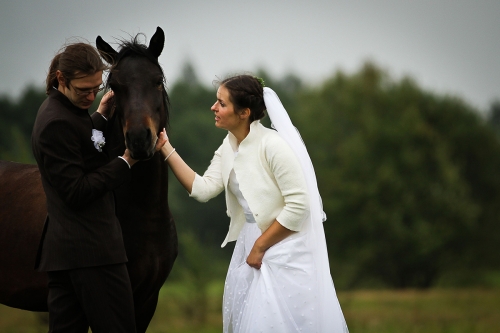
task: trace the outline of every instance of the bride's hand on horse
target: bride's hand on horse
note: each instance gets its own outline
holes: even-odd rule
[[[98,108],[97,111],[98,112],[107,119],[110,119],[113,115],[115,109],[114,96],[114,92],[110,90],[103,96],[101,100]]]
[[[165,146],[168,143],[169,146],[169,141],[165,128],[159,133],[157,140],[155,149],[157,150],[155,151],[160,151],[164,145]]]

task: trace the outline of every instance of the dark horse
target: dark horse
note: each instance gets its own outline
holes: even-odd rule
[[[110,156],[122,156],[126,144],[134,158],[142,160],[132,168],[132,180],[115,191],[117,215],[121,224],[128,260],[128,268],[134,294],[137,328],[137,332],[145,332],[156,309],[159,291],[170,272],[177,254],[177,238],[175,226],[168,206],[167,175],[167,165],[155,150],[156,137],[168,123],[168,97],[164,85],[164,74],[158,62],[158,58],[164,47],[164,32],[159,27],[147,47],[138,42],[138,35],[130,41],[121,42],[118,53],[99,36],[95,42],[104,59],[112,65],[106,84],[115,92],[115,113],[108,123],[113,133],[106,138],[106,145],[111,148]],[[47,282],[45,273],[35,272],[34,266],[38,245],[46,216],[45,197],[37,166],[0,161],[0,303],[17,308],[34,311],[47,311]]]

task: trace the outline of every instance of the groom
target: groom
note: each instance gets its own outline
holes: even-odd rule
[[[48,96],[39,109],[32,133],[32,149],[39,168],[46,197],[48,214],[37,257],[36,269],[47,272],[49,291],[48,301],[49,317],[49,333],[64,332],[87,333],[90,325],[93,333],[136,332],[132,290],[126,265],[127,259],[123,242],[121,228],[115,213],[115,205],[112,191],[129,178],[131,173],[130,168],[135,162],[126,151],[122,157],[109,157],[106,152],[106,121],[97,111],[90,117],[88,111],[101,87],[103,71],[106,67],[94,47],[84,43],[66,45],[52,60],[46,80],[46,91]],[[107,93],[99,107],[105,109],[113,98]]]

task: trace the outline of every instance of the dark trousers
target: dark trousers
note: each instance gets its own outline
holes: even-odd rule
[[[83,268],[61,271],[54,271],[48,272],[49,290],[48,302],[49,316],[49,333],[87,333],[89,326],[93,333],[110,333],[117,332],[121,333],[128,332],[132,333],[136,332],[133,296],[128,272],[125,264],[109,265]]]

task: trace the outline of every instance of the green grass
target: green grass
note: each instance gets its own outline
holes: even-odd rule
[[[499,331],[500,323],[500,289],[485,290],[481,289],[444,289],[440,290],[417,291],[413,290],[396,291],[392,290],[339,292],[339,298],[351,333],[495,333]],[[209,285],[204,293],[186,283],[170,282],[162,289],[157,310],[147,333],[220,333],[222,324],[220,307],[222,296],[223,282],[215,282]],[[47,331],[46,324],[41,324],[38,317],[33,313],[0,306],[0,333],[39,333]]]
[[[500,325],[500,290],[443,290],[413,291],[357,291],[338,294],[351,333],[425,333],[489,333],[498,332]]]

